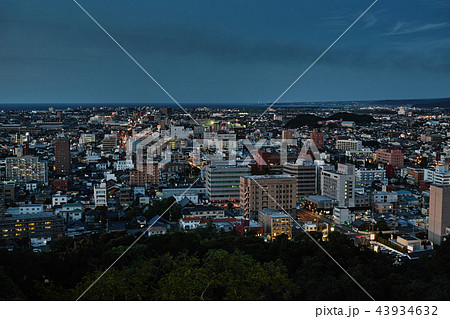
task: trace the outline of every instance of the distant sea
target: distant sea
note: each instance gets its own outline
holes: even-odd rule
[[[293,107],[306,108],[329,107],[352,107],[356,108],[366,106],[399,106],[416,105],[422,107],[438,107],[450,108],[450,98],[437,98],[435,99],[410,99],[388,100],[347,101],[305,102],[293,102],[277,103],[272,107]],[[86,108],[115,107],[128,107],[132,108],[139,107],[156,107],[154,108],[167,107],[178,108],[177,104],[171,103],[106,103],[14,103],[0,103],[0,110],[48,110],[49,106],[55,109],[74,109],[80,107]],[[182,103],[183,108],[199,108],[203,107],[224,109],[223,108],[245,109],[252,108],[267,108],[272,103]]]

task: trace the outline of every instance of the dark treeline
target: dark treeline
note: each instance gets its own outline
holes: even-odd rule
[[[256,237],[241,238],[233,234],[215,232],[211,227],[186,233],[175,232],[143,239],[137,244],[83,296],[82,300],[369,300],[368,296],[309,238],[304,233],[290,241],[281,236],[269,244]],[[0,251],[0,300],[75,300],[136,238],[124,233],[111,233],[78,240],[66,238],[53,243],[51,252],[43,253]],[[437,248],[434,256],[395,265],[389,255],[375,253],[364,247],[356,247],[350,239],[338,233],[331,233],[328,241],[320,243],[376,300],[447,300],[450,296],[450,245],[448,240]]]

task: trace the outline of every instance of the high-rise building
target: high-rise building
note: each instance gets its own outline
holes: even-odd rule
[[[240,193],[239,189],[241,176],[248,176],[250,173],[250,167],[246,165],[245,166],[241,165],[230,166],[220,165],[214,166],[210,165],[205,167],[206,179],[206,186],[207,194],[211,202],[239,201]]]
[[[400,168],[404,166],[404,156],[401,150],[396,150],[378,149],[376,152],[376,161],[379,162],[389,164],[395,167],[399,167]]]
[[[337,171],[331,171],[325,170],[321,172],[321,193],[322,195],[335,200],[338,201],[339,206],[351,207],[355,207],[355,178],[354,169],[353,165],[349,165],[339,164]]]
[[[138,164],[136,169],[130,169],[130,180],[129,182],[131,186],[147,187],[149,185],[154,184],[158,184],[160,179],[160,170],[157,162],[152,162],[150,163]]]
[[[117,134],[105,134],[104,138],[102,142],[102,150],[107,151],[112,151],[117,145]]]
[[[310,138],[313,143],[319,148],[324,146],[324,133],[316,131],[318,130],[314,128],[312,133],[310,133]]]
[[[20,157],[12,157],[6,158],[6,172],[5,181],[14,181],[18,184],[24,184],[28,182],[35,181],[44,184],[48,184],[48,167],[46,161],[40,161],[39,157],[29,156],[24,156]]]
[[[58,175],[65,176],[69,175],[70,171],[70,163],[71,159],[70,150],[70,146],[69,139],[65,138],[59,138],[55,140],[55,171],[56,171]]]
[[[434,184],[430,186],[429,214],[429,218],[428,239],[435,244],[440,244],[441,241],[446,232],[446,228],[450,226],[450,185],[440,185]]]
[[[283,174],[287,175],[291,175],[295,177],[297,181],[297,200],[301,200],[304,196],[315,194],[317,191],[317,166],[310,162],[304,162],[302,163],[285,163],[283,166]]]
[[[0,182],[0,215],[5,211],[6,207],[10,206],[15,200],[15,182]]]
[[[168,107],[165,107],[161,108],[161,110],[162,114],[166,115],[170,115],[172,112],[172,108]]]
[[[281,211],[273,209],[263,209],[258,212],[258,221],[263,227],[263,234],[269,238],[269,239],[273,239],[280,235],[285,234],[287,235],[289,239],[292,237],[291,224],[291,218],[285,213]]]
[[[282,210],[282,208],[289,213],[294,213],[296,208],[297,181],[295,177],[288,175],[260,175],[258,176],[245,176],[240,178],[240,202],[241,208],[247,218],[254,218],[259,211],[266,208]]]
[[[290,130],[283,130],[282,133],[282,140],[292,140],[294,137],[294,131]]]

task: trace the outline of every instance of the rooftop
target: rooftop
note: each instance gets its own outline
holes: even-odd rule
[[[290,175],[257,175],[255,176],[243,176],[243,178],[252,179],[252,180],[267,179],[272,179],[285,178],[294,179],[296,178]]]
[[[263,209],[259,211],[261,212],[259,213],[270,216],[274,218],[289,217],[287,214],[278,210],[272,209]]]
[[[309,199],[313,201],[320,202],[325,202],[332,201],[334,200],[330,198],[322,195],[311,195],[306,197],[308,198],[306,199]]]

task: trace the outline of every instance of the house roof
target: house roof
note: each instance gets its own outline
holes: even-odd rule
[[[108,225],[108,229],[109,231],[118,230],[125,230],[126,228],[126,223],[121,221],[117,221],[119,222],[109,222]]]
[[[188,207],[182,210],[189,212],[214,211],[224,211],[224,209],[220,207],[212,206],[199,206],[201,205],[193,207]]]
[[[76,202],[74,203],[67,203],[62,206],[64,207],[76,207],[83,206],[83,204],[81,203]]]
[[[201,217],[187,217],[180,219],[184,222],[189,221],[201,221]]]

